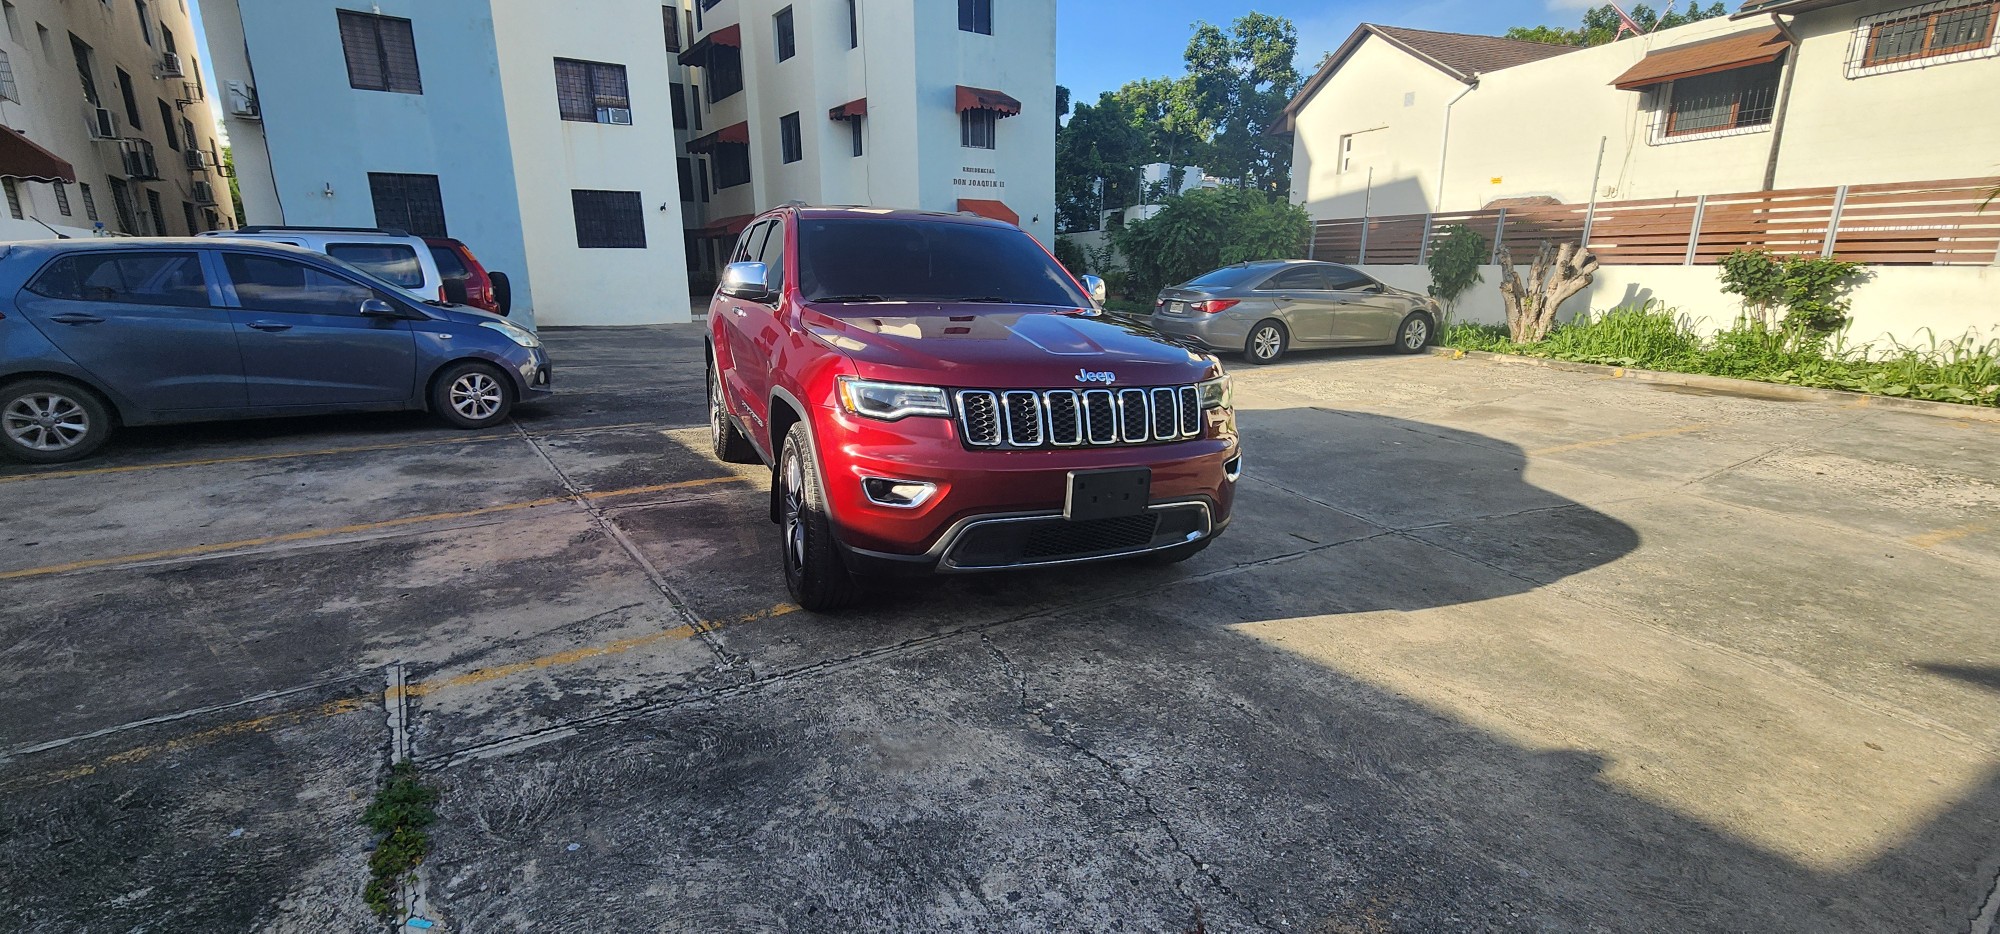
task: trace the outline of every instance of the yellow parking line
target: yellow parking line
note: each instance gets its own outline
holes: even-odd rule
[[[377,452],[451,445],[465,445],[518,439],[518,434],[509,433],[486,436],[438,438],[430,440],[327,448],[290,452],[277,452],[147,464],[28,473],[0,476],[0,484],[33,480],[57,479],[276,460],[293,459],[352,453]],[[551,432],[551,435],[650,427],[656,427],[656,423],[637,422]]]
[[[560,496],[454,512],[437,513],[323,529],[312,529],[236,541],[207,544],[96,559],[89,559],[48,566],[0,572],[0,581],[50,575],[101,567],[204,555],[264,546],[376,531],[427,523],[465,519],[550,506],[573,501],[571,496]],[[726,476],[582,494],[585,499],[594,500],[741,481],[741,476]]]
[[[144,761],[159,754],[200,745],[238,734],[264,731],[356,711],[373,705],[364,699],[344,698],[312,706],[227,723],[168,740],[127,749],[90,763],[0,784],[0,792],[31,786],[51,785],[84,777],[108,767]],[[595,658],[626,653],[645,647],[688,639],[702,632],[712,632],[726,627],[789,614],[800,609],[792,604],[779,604],[768,609],[747,614],[725,621],[705,621],[698,626],[684,625],[608,643],[559,652],[523,662],[486,668],[439,680],[408,684],[399,691],[402,696],[419,697],[440,691],[499,680],[522,673],[560,667]],[[385,700],[393,704],[399,697],[397,689],[386,691]]]
[[[1633,441],[1672,436],[1700,431],[1709,426],[1703,424],[1696,424],[1669,429],[1665,429],[1634,433],[1604,439],[1560,445],[1528,451],[1528,455],[1542,455],[1621,444]]]

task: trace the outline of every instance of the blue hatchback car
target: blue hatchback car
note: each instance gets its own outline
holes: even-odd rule
[[[150,239],[41,241],[0,244],[0,451],[34,464],[73,461],[99,449],[116,426],[362,411],[428,410],[457,426],[474,430],[502,423],[516,404],[551,392],[551,367],[536,335],[507,319],[470,308],[420,302],[398,287],[330,257],[290,246],[246,240]]]

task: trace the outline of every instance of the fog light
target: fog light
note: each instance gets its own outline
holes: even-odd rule
[[[935,494],[936,488],[934,484],[926,482],[877,478],[869,477],[862,480],[865,495],[875,504],[894,508],[914,509],[921,506]]]
[[[1225,479],[1231,482],[1237,481],[1242,474],[1243,462],[1243,456],[1239,455],[1225,463]]]

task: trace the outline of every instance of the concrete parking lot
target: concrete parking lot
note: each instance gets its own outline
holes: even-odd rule
[[[429,915],[445,930],[1906,931],[1987,933],[2000,903],[2000,422],[1738,396],[1470,360],[1331,352],[1235,373],[1249,468],[1229,534],[1188,564],[957,578],[885,592],[862,610],[827,619],[786,606],[761,475],[706,455],[699,327],[550,332],[560,395],[491,434],[458,434],[415,414],[131,430],[91,462],[57,470],[0,466],[0,750],[0,919],[28,931],[379,931],[360,898],[371,841],[358,820],[401,736],[442,797],[425,882]]]

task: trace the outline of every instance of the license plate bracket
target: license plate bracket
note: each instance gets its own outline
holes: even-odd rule
[[[1141,514],[1148,508],[1150,497],[1151,467],[1069,471],[1064,517],[1073,521],[1108,518]]]

